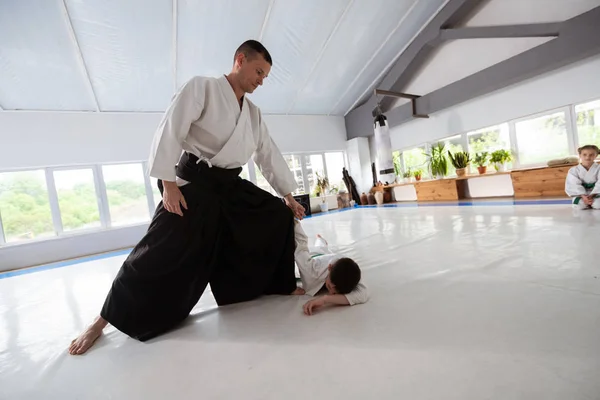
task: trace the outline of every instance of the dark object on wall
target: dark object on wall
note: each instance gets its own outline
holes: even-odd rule
[[[373,187],[377,185],[377,176],[375,163],[372,163],[372,169],[373,183]]]
[[[346,168],[343,168],[343,179],[346,186],[351,196],[352,200],[354,200],[357,204],[361,204],[361,199],[359,195],[357,190],[356,185],[353,179],[349,174]]]
[[[310,198],[308,194],[303,194],[305,195],[297,195],[292,197],[300,204],[304,207],[306,216],[311,216]]]

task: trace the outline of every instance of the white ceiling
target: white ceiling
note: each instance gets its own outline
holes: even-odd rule
[[[392,63],[447,0],[19,0],[0,0],[0,106],[5,110],[159,112],[164,110],[177,87],[194,75],[217,76],[230,71],[235,48],[249,38],[261,40],[273,55],[274,65],[266,84],[251,97],[267,114],[303,114],[344,115],[379,82]]]
[[[440,45],[414,76],[404,90],[409,93],[420,95],[427,94],[542,44],[553,38],[494,38],[492,39],[468,39],[448,41]],[[586,12],[600,5],[600,0],[492,0],[487,2],[468,19],[463,25],[469,27],[539,23],[564,21]],[[401,106],[409,101],[402,99],[396,99],[391,108]]]

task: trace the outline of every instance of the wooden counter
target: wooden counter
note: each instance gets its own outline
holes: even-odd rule
[[[511,178],[515,194],[515,198],[540,197],[555,197],[566,196],[565,191],[565,183],[566,177],[570,168],[577,164],[552,167],[544,167],[515,170],[511,171]]]

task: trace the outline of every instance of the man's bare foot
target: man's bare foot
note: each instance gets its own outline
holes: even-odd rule
[[[92,347],[95,342],[100,336],[104,328],[109,323],[101,317],[98,316],[90,326],[78,337],[71,342],[69,349],[69,353],[72,355],[79,355],[83,354]]]
[[[304,289],[302,288],[296,288],[296,290],[293,290],[295,291],[290,294],[292,295],[304,295],[306,293]]]
[[[328,244],[328,242],[319,234],[317,234],[317,238],[318,238],[324,241],[327,246]]]

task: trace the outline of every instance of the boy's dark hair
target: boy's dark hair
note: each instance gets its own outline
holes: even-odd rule
[[[333,264],[330,273],[330,281],[335,287],[337,293],[342,294],[347,294],[353,291],[361,280],[361,270],[355,261],[349,258],[341,258]]]
[[[578,152],[580,155],[582,151],[585,150],[591,150],[595,151],[597,155],[600,154],[600,149],[595,145],[586,145],[579,148],[578,147]]]
[[[270,54],[266,48],[259,42],[255,40],[249,40],[240,45],[236,51],[234,57],[234,61],[241,52],[249,59],[253,59],[256,55],[260,54],[265,60],[268,63],[272,66],[272,59]]]

